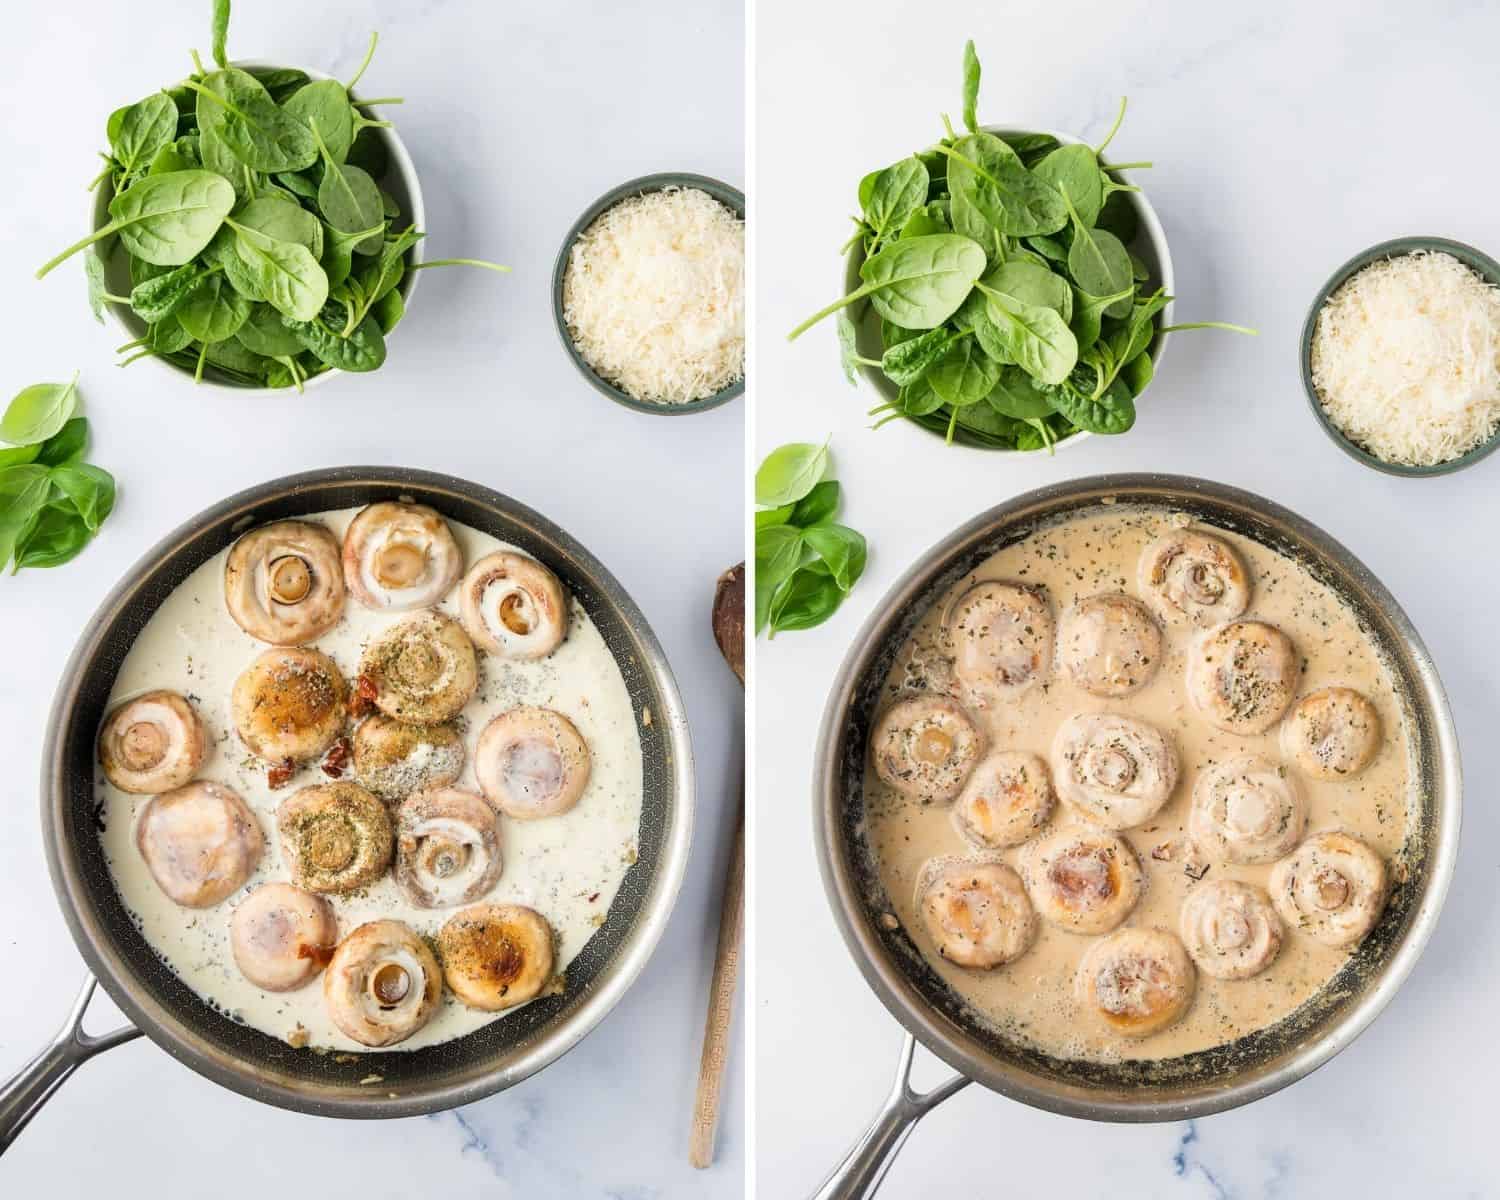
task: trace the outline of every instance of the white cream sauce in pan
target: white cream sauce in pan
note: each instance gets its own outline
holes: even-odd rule
[[[949,804],[923,804],[889,788],[866,766],[866,834],[892,914],[949,986],[979,1015],[1002,1031],[1054,1056],[1095,1060],[1168,1058],[1224,1044],[1279,1021],[1323,989],[1352,951],[1325,947],[1289,926],[1279,956],[1267,970],[1247,980],[1220,980],[1199,971],[1193,1005],[1177,1024],[1137,1041],[1110,1032],[1075,1000],[1074,977],[1080,959],[1097,938],[1070,933],[1042,921],[1034,946],[1011,964],[989,971],[964,970],[940,958],[916,911],[915,891],[922,866],[933,856],[976,854],[955,830]],[[1298,774],[1308,807],[1307,833],[1337,828],[1354,833],[1385,857],[1395,879],[1403,876],[1400,856],[1417,811],[1410,739],[1392,677],[1373,641],[1347,606],[1299,564],[1245,537],[1198,525],[1230,543],[1244,559],[1254,587],[1245,619],[1273,623],[1291,637],[1303,666],[1296,694],[1339,683],[1357,689],[1373,702],[1381,718],[1384,740],[1368,768],[1348,781],[1326,782]],[[1230,756],[1254,753],[1293,772],[1278,743],[1279,724],[1261,736],[1238,736],[1213,727],[1195,710],[1184,685],[1189,646],[1202,633],[1186,625],[1167,628],[1161,669],[1145,687],[1127,696],[1104,700],[1083,691],[1053,665],[1043,685],[971,714],[988,734],[990,750],[1026,750],[1048,759],[1058,725],[1079,711],[1123,713],[1147,721],[1174,740],[1181,760],[1180,778],[1164,809],[1142,826],[1121,833],[1135,850],[1148,879],[1144,896],[1123,927],[1178,929],[1181,904],[1195,883],[1182,857],[1160,862],[1151,852],[1167,843],[1185,842],[1193,785],[1201,769]],[[1043,528],[994,555],[961,581],[926,614],[899,653],[883,690],[879,708],[912,693],[957,691],[940,635],[942,616],[953,599],[982,579],[1043,585],[1057,617],[1075,600],[1108,591],[1138,596],[1137,565],[1142,550],[1159,535],[1189,523],[1178,513],[1121,507],[1097,509]],[[1265,888],[1272,864],[1245,866],[1213,860],[1205,878],[1242,880]],[[1041,835],[1086,822],[1060,799]],[[997,854],[1017,870],[1029,842]]]
[[[255,813],[265,836],[265,856],[247,886],[213,909],[180,908],[161,893],[134,844],[136,819],[149,797],[122,793],[95,771],[104,827],[100,836],[116,888],[150,946],[203,1000],[232,1018],[278,1038],[306,1029],[312,1046],[363,1052],[334,1026],[324,1007],[321,975],[296,992],[268,993],[247,982],[237,969],[229,947],[228,926],[234,906],[262,882],[290,880],[275,828],[275,806],[300,787],[328,781],[315,762],[302,768],[286,787],[274,791],[267,785],[267,764],[252,757],[240,742],[230,719],[230,693],[237,676],[265,647],[238,628],[223,603],[226,550],[199,567],[173,592],[148,622],[121,666],[108,707],[155,688],[173,689],[189,697],[207,726],[210,750],[198,777],[233,787]],[[504,874],[483,902],[524,904],[538,910],[556,930],[557,969],[562,972],[603,922],[627,871],[636,858],[643,789],[642,755],[637,719],[622,676],[599,631],[574,599],[566,641],[546,659],[526,663],[480,654],[480,687],[459,718],[468,755],[489,719],[517,705],[538,705],[561,711],[575,723],[592,754],[591,778],[576,808],[560,816],[526,822],[500,817]],[[336,911],[340,939],[365,921],[388,917],[404,921],[422,935],[433,936],[457,908],[425,910],[412,906],[389,873],[362,893],[328,897]],[[350,596],[338,626],[311,645],[332,657],[349,680],[356,677],[364,644],[406,614],[368,610]],[[463,1036],[505,1015],[468,1009],[446,991],[440,1010],[431,1022],[393,1050],[410,1050]],[[507,545],[475,530],[449,522],[467,564]],[[340,537],[358,510],[352,509],[312,516]],[[478,792],[471,760],[454,786]],[[437,607],[458,620],[456,591]]]

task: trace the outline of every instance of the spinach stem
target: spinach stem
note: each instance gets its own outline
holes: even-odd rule
[[[360,80],[372,61],[378,42],[378,31],[372,31],[369,44],[365,56],[355,74],[346,86],[346,92],[352,90]]]
[[[815,313],[791,331],[787,336],[788,342],[793,341],[809,328],[829,315],[865,296],[874,290],[874,285],[866,284]]]
[[[1100,155],[1111,142],[1121,126],[1126,110],[1127,98],[1123,96],[1114,122],[1104,140],[1095,149],[1096,156]]]
[[[1157,332],[1161,334],[1171,332],[1198,329],[1217,329],[1235,332],[1258,337],[1258,330],[1226,322],[1205,321],[1199,322],[1181,323],[1160,327]]]
[[[44,277],[59,264],[74,254],[96,241],[117,231],[119,227],[118,222],[112,221],[66,249],[42,266],[36,273],[35,278],[40,279]]]
[[[508,273],[513,269],[508,266],[481,260],[465,258],[425,260],[408,268],[413,271],[424,268],[431,267],[454,266],[459,265],[477,267],[503,273]]]

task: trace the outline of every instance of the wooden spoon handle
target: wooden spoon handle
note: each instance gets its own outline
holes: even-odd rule
[[[690,1165],[700,1169],[709,1167],[713,1160],[723,1081],[731,1046],[732,1020],[743,934],[745,867],[744,848],[745,826],[744,807],[742,801],[724,889],[715,963],[711,982],[697,1092],[694,1107],[689,1153]]]

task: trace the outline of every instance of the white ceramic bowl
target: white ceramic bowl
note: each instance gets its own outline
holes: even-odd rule
[[[377,181],[401,206],[401,219],[425,230],[425,211],[416,169],[395,128],[374,131],[385,141],[389,162],[387,174]],[[131,289],[128,261],[117,239],[107,239],[107,248],[100,251],[104,264],[107,290],[114,295],[128,295]],[[291,389],[246,386],[219,374],[209,365],[199,386],[227,390],[245,397],[280,396]],[[106,311],[131,342],[142,337],[148,327],[126,305],[106,304]],[[97,188],[92,198],[91,228],[97,229],[109,221],[107,207],[114,194],[107,181]],[[192,382],[190,373],[166,360],[152,355],[146,361],[153,368]],[[398,288],[408,309],[420,273],[407,270]],[[311,389],[343,373],[333,368],[307,378],[303,390]],[[242,60],[232,64],[243,69],[264,69],[285,65],[257,60]],[[418,241],[409,252],[409,261],[414,264],[423,258],[423,241]],[[312,81],[332,78],[322,72],[302,67]]]
[[[1128,247],[1145,263],[1151,273],[1147,285],[1152,291],[1157,286],[1163,287],[1168,295],[1174,295],[1174,275],[1166,236],[1145,192],[1123,193],[1135,209],[1139,220],[1138,234]],[[878,314],[866,303],[862,316],[856,321],[857,347],[861,356],[878,360],[882,350]],[[861,285],[859,271],[865,257],[862,246],[856,242],[846,257],[844,280],[845,294]],[[898,393],[896,386],[874,367],[860,366],[859,372],[874,388],[883,401],[894,401]],[[1046,133],[1062,144],[1082,144],[1083,139],[1068,133],[1052,130],[1030,130],[990,125],[984,130],[1004,138],[1025,133]],[[1047,449],[1023,451],[996,448],[955,441],[954,445],[990,455],[1047,454]],[[1159,374],[1162,357],[1170,335],[1158,334],[1151,346],[1154,374]],[[1055,450],[1061,451],[1091,436],[1087,431],[1081,431],[1055,443]],[[1161,325],[1170,324],[1174,305],[1170,301],[1161,314]],[[927,434],[935,433],[909,420],[903,424]]]

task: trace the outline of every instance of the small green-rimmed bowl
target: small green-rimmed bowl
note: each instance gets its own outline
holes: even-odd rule
[[[1324,431],[1335,444],[1353,459],[1380,472],[1401,477],[1427,477],[1448,474],[1470,466],[1492,453],[1500,444],[1500,427],[1478,446],[1451,460],[1428,466],[1418,466],[1387,462],[1378,458],[1344,434],[1327,416],[1312,380],[1311,358],[1312,344],[1318,316],[1329,297],[1354,275],[1372,263],[1424,250],[1447,253],[1473,270],[1492,286],[1500,286],[1500,263],[1467,244],[1433,236],[1408,236],[1379,243],[1350,258],[1329,277],[1312,302],[1303,326],[1300,347],[1300,362],[1302,381],[1313,414]]]
[[[741,191],[715,179],[691,173],[664,172],[633,179],[610,190],[588,207],[567,233],[555,260],[552,286],[555,323],[564,348],[581,375],[597,390],[624,407],[643,413],[672,416],[699,413],[717,408],[742,395],[745,388],[745,375],[709,397],[680,404],[651,402],[639,400],[600,376],[582,356],[573,341],[564,318],[563,285],[571,249],[579,237],[604,212],[626,198],[677,187],[700,189],[733,212],[743,222],[745,218],[745,200]]]

